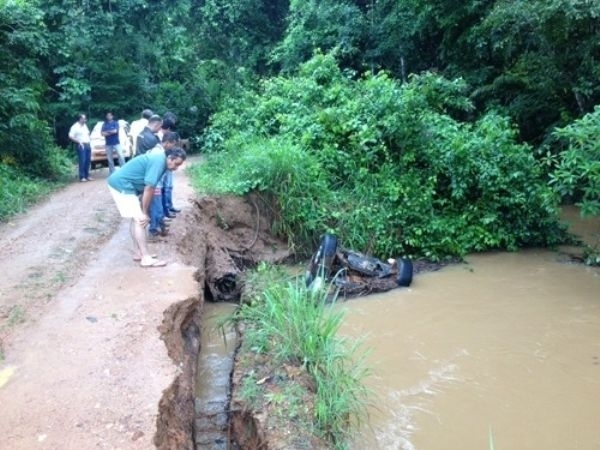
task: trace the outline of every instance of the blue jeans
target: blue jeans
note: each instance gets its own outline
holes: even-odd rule
[[[163,185],[162,192],[162,203],[165,216],[169,214],[169,210],[173,207],[172,199],[173,183],[173,171],[167,170],[164,175],[162,181]]]
[[[162,230],[164,217],[162,202],[162,196],[160,193],[161,188],[157,187],[155,191],[154,195],[150,204],[150,219],[149,232],[152,234],[158,234]]]
[[[89,174],[91,161],[91,148],[89,142],[81,145],[76,145],[76,147],[78,154],[79,178],[80,180],[89,178]]]
[[[114,157],[113,152],[116,152],[118,157],[119,162],[119,166],[122,167],[125,163],[123,152],[121,145],[117,144],[115,145],[107,145],[105,146],[108,163],[109,169],[109,173],[113,173],[115,169],[114,162]]]

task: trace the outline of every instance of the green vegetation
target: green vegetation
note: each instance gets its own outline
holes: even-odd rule
[[[555,227],[552,194],[543,187],[553,166],[538,166],[536,159],[549,151],[559,162],[564,147],[554,130],[566,130],[600,104],[600,21],[600,4],[588,0],[502,1],[405,0],[323,0],[319,1],[251,0],[155,2],[140,0],[70,2],[66,0],[4,0],[0,5],[0,158],[31,180],[56,180],[65,175],[65,153],[55,150],[55,143],[67,146],[66,134],[77,112],[86,112],[92,124],[111,108],[119,118],[136,119],[143,107],[177,113],[181,134],[206,151],[225,150],[230,161],[253,161],[262,148],[284,161],[298,153],[307,163],[292,160],[309,175],[293,174],[278,188],[265,179],[275,168],[286,174],[280,160],[272,169],[260,158],[264,173],[206,189],[239,192],[260,188],[282,215],[275,228],[299,249],[314,243],[315,236],[328,230],[340,232],[351,246],[387,256],[393,252],[437,258],[493,248],[515,248],[527,245],[551,245],[561,239]],[[587,188],[595,191],[596,176],[581,177],[578,188],[567,199],[577,201]],[[588,172],[585,155],[566,156],[580,172]],[[308,206],[295,193],[309,188]],[[589,137],[597,134],[597,123],[591,123]],[[558,194],[568,191],[554,181]],[[240,168],[240,176],[252,170]]]
[[[552,135],[564,145],[564,149],[556,155],[548,154],[547,162],[553,167],[550,177],[551,183],[560,193],[564,197],[574,200],[580,208],[583,216],[600,216],[600,143],[598,139],[598,134],[600,130],[600,105],[594,111],[566,127],[557,129]],[[597,243],[589,247],[586,252],[586,263],[592,265],[600,265],[600,229]]]
[[[489,440],[489,450],[495,450],[493,432],[492,428],[490,425],[488,434]]]
[[[326,302],[327,292],[308,293],[301,280],[290,280],[281,270],[263,264],[255,271],[248,275],[245,292],[245,300],[231,320],[244,322],[244,336],[241,354],[268,355],[266,373],[259,375],[251,372],[243,379],[241,391],[249,406],[264,404],[264,399],[273,407],[275,416],[298,424],[324,438],[341,448],[357,427],[357,423],[364,417],[368,393],[361,383],[367,372],[360,358],[358,344],[351,344],[337,335],[344,314],[334,304]],[[278,373],[281,367],[291,367],[299,369],[295,381]],[[309,374],[310,382],[300,383],[300,370]],[[266,379],[279,384],[277,390],[268,390]]]
[[[263,83],[259,92],[246,91],[226,108],[214,115],[212,124],[205,134],[205,148],[210,154],[207,162],[194,170],[196,187],[207,192],[243,194],[255,190],[271,201],[280,214],[274,230],[301,248],[310,248],[323,231],[334,231],[351,248],[381,256],[398,255],[422,256],[433,260],[463,256],[469,252],[497,249],[513,250],[525,246],[552,246],[564,239],[563,231],[558,224],[557,197],[545,182],[541,168],[528,145],[519,143],[509,119],[495,113],[488,113],[475,122],[456,119],[474,109],[465,94],[466,86],[460,79],[451,81],[434,74],[414,75],[408,83],[400,84],[384,73],[359,77],[341,71],[332,55],[317,55],[301,67],[295,76],[273,78]]]
[[[4,164],[0,162],[0,178],[2,181],[2,186],[0,189],[0,222],[6,221],[13,215],[23,211],[31,204],[49,193],[57,184],[30,177],[11,165]]]

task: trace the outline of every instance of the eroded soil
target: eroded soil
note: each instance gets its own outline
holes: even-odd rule
[[[0,227],[0,342],[2,353],[0,360],[0,450],[14,450],[38,448],[68,450],[94,448],[117,449],[193,449],[194,383],[204,298],[219,301],[235,300],[241,291],[239,272],[261,261],[274,263],[286,261],[290,255],[286,244],[269,235],[272,209],[259,198],[200,197],[194,194],[184,169],[175,174],[174,201],[183,211],[171,222],[169,234],[150,244],[150,249],[169,264],[163,268],[144,269],[132,260],[128,223],[119,217],[106,186],[106,168],[92,174],[97,179],[88,183],[73,183],[21,216]],[[298,432],[280,423],[275,427],[267,424],[268,408],[259,408],[252,417],[241,403],[233,403],[234,433],[237,426],[239,443],[251,449],[253,441],[266,448],[279,448]],[[301,441],[319,449],[326,446],[303,436]],[[248,427],[267,427],[247,435]]]

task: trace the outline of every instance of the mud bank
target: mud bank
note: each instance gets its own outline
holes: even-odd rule
[[[169,388],[164,392],[159,404],[159,413],[157,419],[157,429],[154,439],[154,443],[158,449],[165,450],[175,449],[188,450],[196,449],[193,438],[194,408],[194,381],[196,377],[197,357],[200,347],[201,316],[200,312],[201,298],[192,298],[173,305],[164,313],[163,323],[160,328],[162,338],[167,348],[168,354],[174,362],[178,365],[179,373]]]
[[[285,261],[290,255],[286,244],[275,239],[270,234],[270,224],[267,208],[254,198],[220,197],[204,197],[194,200],[192,212],[185,215],[185,233],[179,240],[178,251],[186,263],[197,268],[195,275],[199,288],[198,296],[173,305],[165,311],[160,331],[169,355],[178,367],[177,377],[163,395],[160,401],[154,445],[160,450],[179,449],[190,450],[204,447],[195,442],[195,422],[198,418],[194,408],[198,362],[201,333],[205,332],[202,317],[204,301],[237,301],[241,292],[240,273],[261,261],[279,263]],[[243,426],[235,428],[247,431],[252,429],[254,421],[249,415]],[[240,417],[247,417],[236,413],[236,423],[240,423]],[[251,443],[241,448],[257,448]],[[240,442],[251,442],[243,437]],[[231,436],[233,442],[237,441],[236,436]],[[225,436],[230,430],[222,430]]]

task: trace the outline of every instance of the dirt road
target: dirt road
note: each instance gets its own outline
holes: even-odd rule
[[[185,215],[190,208],[191,188],[182,169],[175,174],[174,200],[184,210],[181,217],[173,220],[170,235],[159,242],[150,244],[151,250],[169,262],[165,268],[143,269],[132,261],[128,224],[119,217],[106,186],[107,169],[93,172],[94,182],[71,184],[25,214],[0,227],[0,336],[2,351],[0,366],[0,450],[41,449],[152,449],[159,401],[163,392],[171,383],[180,369],[169,358],[158,329],[163,319],[163,313],[170,305],[198,295],[198,287],[194,277],[195,268],[184,264],[175,247],[183,235]]]

